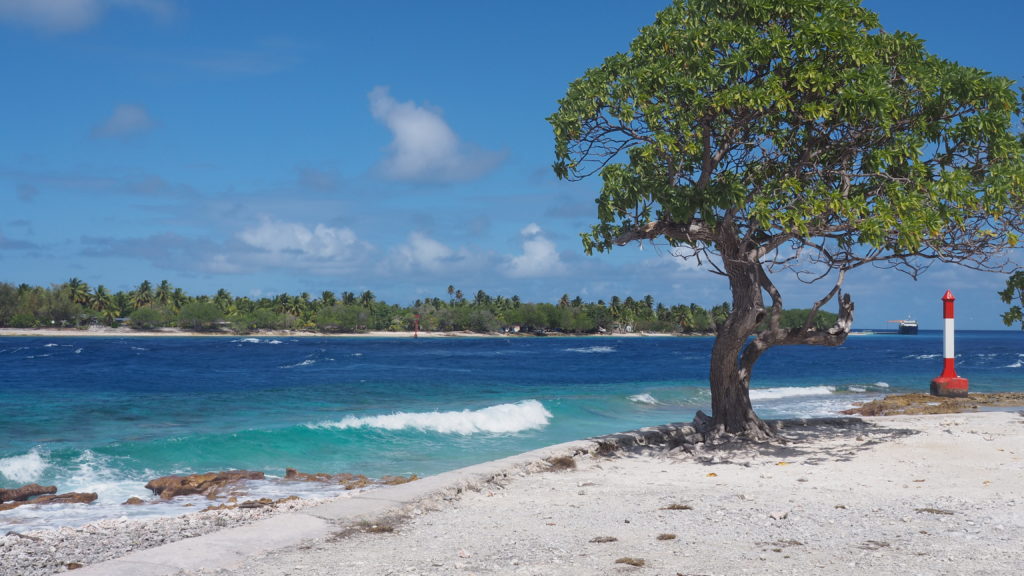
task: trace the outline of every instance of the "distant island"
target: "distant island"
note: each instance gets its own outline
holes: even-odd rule
[[[556,302],[524,302],[517,296],[492,296],[480,289],[470,298],[450,284],[445,297],[418,299],[407,307],[378,300],[371,290],[360,293],[323,291],[319,296],[282,294],[263,298],[234,297],[224,288],[211,295],[190,295],[165,280],[155,286],[146,280],[130,291],[109,292],[102,284],[93,287],[74,277],[65,282],[47,287],[0,282],[0,328],[9,334],[26,330],[89,329],[94,333],[139,332],[154,334],[222,334],[287,333],[384,335],[406,333],[448,334],[573,335],[622,334],[714,334],[731,312],[728,302],[707,309],[694,303],[666,305],[647,295],[639,299],[614,297],[590,303],[564,293]],[[802,326],[807,310],[790,310],[782,314],[785,327]],[[833,325],[837,315],[820,311],[814,324],[821,329]]]

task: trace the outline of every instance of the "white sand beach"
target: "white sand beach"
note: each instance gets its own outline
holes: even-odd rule
[[[274,516],[255,523],[124,555],[106,563],[89,562],[75,574],[211,576],[453,574],[595,575],[870,574],[1018,574],[1024,571],[1024,417],[1016,411],[961,414],[854,418],[787,424],[781,433],[786,442],[683,446],[659,443],[686,430],[685,426],[673,426],[572,443]],[[87,527],[56,539],[37,533],[38,541],[11,536],[0,537],[0,574],[19,574],[12,561],[21,555],[57,553],[75,545],[75,533],[89,531]],[[138,526],[119,529],[143,535]]]

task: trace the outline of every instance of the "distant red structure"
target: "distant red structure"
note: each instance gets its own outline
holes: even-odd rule
[[[944,332],[943,336],[944,360],[943,371],[941,375],[931,381],[931,395],[943,397],[968,397],[968,380],[957,375],[955,368],[954,333],[954,298],[951,291],[947,290],[943,297]]]

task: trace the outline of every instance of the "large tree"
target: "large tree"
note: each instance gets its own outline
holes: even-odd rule
[[[772,434],[751,408],[749,386],[755,362],[769,347],[796,344],[838,345],[846,339],[852,320],[853,300],[841,290],[847,271],[869,264],[899,269],[915,277],[936,260],[982,269],[999,269],[1022,224],[1022,146],[1012,131],[1020,106],[1010,80],[930,55],[915,35],[882,30],[877,16],[854,0],[676,0],[634,39],[627,52],[615,54],[573,82],[549,121],[555,133],[556,176],[576,181],[598,173],[604,184],[597,200],[598,223],[582,237],[588,253],[636,241],[668,242],[675,254],[695,258],[729,280],[732,309],[718,331],[711,357],[712,433],[731,432],[760,437]],[[825,279],[828,285],[799,330],[780,327],[783,298],[772,274],[787,270],[806,282]],[[839,320],[826,331],[815,327],[816,312],[832,300],[838,303]]]

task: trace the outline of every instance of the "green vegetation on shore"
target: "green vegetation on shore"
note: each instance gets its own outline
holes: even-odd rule
[[[518,328],[522,332],[557,332],[579,334],[621,331],[698,334],[715,332],[731,311],[726,303],[707,309],[695,304],[666,306],[648,295],[640,299],[612,297],[607,301],[585,302],[579,297],[562,296],[556,303],[526,303],[518,297],[491,296],[481,290],[469,299],[461,291],[449,285],[446,296],[416,300],[412,305],[403,306],[378,300],[372,291],[335,293],[326,290],[316,298],[307,293],[260,298],[234,297],[224,288],[211,295],[190,296],[165,280],[156,286],[145,280],[132,291],[109,292],[103,285],[91,287],[75,277],[62,284],[46,287],[0,283],[0,327],[16,328],[106,326],[126,325],[140,330],[175,327],[196,331],[230,330],[239,334],[262,330],[308,330],[329,333],[347,333],[367,331],[412,331],[416,326],[425,331],[468,331],[486,333]],[[821,313],[818,321],[827,326],[835,321],[834,315]]]

